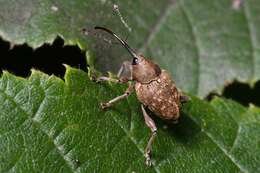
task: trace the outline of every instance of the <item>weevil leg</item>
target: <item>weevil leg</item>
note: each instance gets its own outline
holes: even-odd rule
[[[95,80],[96,82],[109,81],[117,83],[125,83],[131,80],[132,80],[131,67],[131,62],[129,61],[124,61],[121,66],[117,74],[117,77],[118,79],[113,78],[104,76],[99,77],[96,79]],[[131,73],[127,75],[129,76],[123,76],[123,73],[127,73],[128,71]]]
[[[146,164],[147,166],[151,166],[151,152],[152,144],[156,136],[157,132],[157,128],[154,122],[148,114],[145,109],[143,105],[141,105],[142,110],[146,125],[151,129],[151,133],[152,132],[146,147],[144,155],[145,155],[146,160]]]
[[[95,80],[96,82],[109,81],[116,83],[120,83],[119,80],[120,79],[115,79],[110,77],[102,76],[100,77],[99,77],[96,79]]]
[[[114,103],[123,99],[129,96],[133,91],[134,85],[131,83],[129,83],[129,85],[127,89],[126,90],[123,95],[118,96],[107,102],[102,102],[101,104],[101,108],[104,109],[112,106],[113,104]]]
[[[124,61],[121,66],[117,74],[118,79],[119,78],[123,76],[121,75],[125,72],[130,72],[131,74],[132,69],[131,71],[131,62],[129,61]],[[132,74],[129,75],[130,80],[132,78],[132,76],[131,78]]]
[[[191,99],[189,97],[185,95],[181,95],[180,97],[180,101],[181,103],[185,103],[189,101]]]

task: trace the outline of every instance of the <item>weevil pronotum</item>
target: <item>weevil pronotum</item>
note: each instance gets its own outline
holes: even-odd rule
[[[129,85],[124,94],[118,96],[111,100],[107,102],[101,103],[102,110],[111,106],[116,102],[125,98],[131,94],[135,89],[137,96],[138,100],[142,103],[141,108],[144,118],[146,124],[151,130],[151,135],[148,142],[144,153],[146,160],[146,165],[151,166],[151,148],[157,132],[157,128],[155,123],[146,111],[146,107],[156,115],[161,118],[168,121],[175,121],[179,118],[180,114],[180,109],[181,103],[187,102],[189,98],[181,93],[177,88],[169,73],[165,70],[161,69],[158,65],[147,59],[142,55],[137,54],[126,42],[119,37],[113,32],[106,28],[96,26],[95,29],[103,30],[109,33],[119,41],[127,50],[131,54],[132,58],[132,62],[126,60],[122,65],[117,75],[116,79],[108,77],[102,76],[96,79],[97,82],[104,81],[112,81],[118,83],[128,83]],[[123,76],[123,71],[127,69],[131,72],[129,76]]]

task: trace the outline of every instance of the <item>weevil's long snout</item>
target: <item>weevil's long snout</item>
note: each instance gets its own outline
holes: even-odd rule
[[[116,38],[127,50],[133,57],[138,58],[138,56],[134,50],[123,40],[113,32],[110,30],[106,28],[98,26],[95,26],[95,29],[98,29],[103,30],[107,32]]]

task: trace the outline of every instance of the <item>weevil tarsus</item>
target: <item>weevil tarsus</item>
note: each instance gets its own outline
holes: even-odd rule
[[[142,103],[141,107],[143,114],[145,122],[145,124],[149,127],[151,131],[151,135],[147,144],[147,146],[146,146],[144,155],[146,159],[146,164],[147,166],[151,166],[151,148],[154,140],[157,134],[157,128],[155,123],[151,117],[149,116],[144,107]]]
[[[107,102],[102,102],[101,104],[101,108],[104,109],[111,107],[114,103],[126,98],[127,97],[133,92],[134,86],[132,83],[129,83],[129,85],[125,92],[123,92],[125,93],[121,95],[114,98]]]
[[[100,83],[98,82],[106,81],[110,81],[116,83],[120,83],[119,80],[120,79],[110,78],[112,77],[100,76],[102,77],[97,77],[99,78],[95,79],[95,82]]]

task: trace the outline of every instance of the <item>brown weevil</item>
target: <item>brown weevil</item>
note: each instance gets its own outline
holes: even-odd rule
[[[95,29],[103,30],[109,33],[119,41],[127,50],[131,54],[132,58],[132,62],[126,61],[123,63],[117,75],[116,79],[108,77],[102,76],[96,79],[97,82],[104,81],[110,81],[118,83],[128,83],[129,85],[125,93],[107,102],[101,103],[102,110],[111,106],[116,102],[125,98],[131,94],[135,89],[137,96],[138,100],[142,103],[141,106],[142,111],[146,125],[150,128],[152,132],[146,147],[144,153],[146,160],[146,165],[151,167],[151,148],[157,132],[157,128],[155,123],[145,110],[146,107],[151,111],[157,116],[165,120],[170,121],[175,121],[179,119],[180,113],[180,109],[181,103],[187,102],[189,100],[188,96],[183,95],[177,88],[169,73],[165,70],[161,69],[158,65],[147,59],[142,55],[137,54],[127,43],[110,30],[106,28],[97,26],[96,25]],[[130,70],[130,76],[122,76],[124,70]]]

